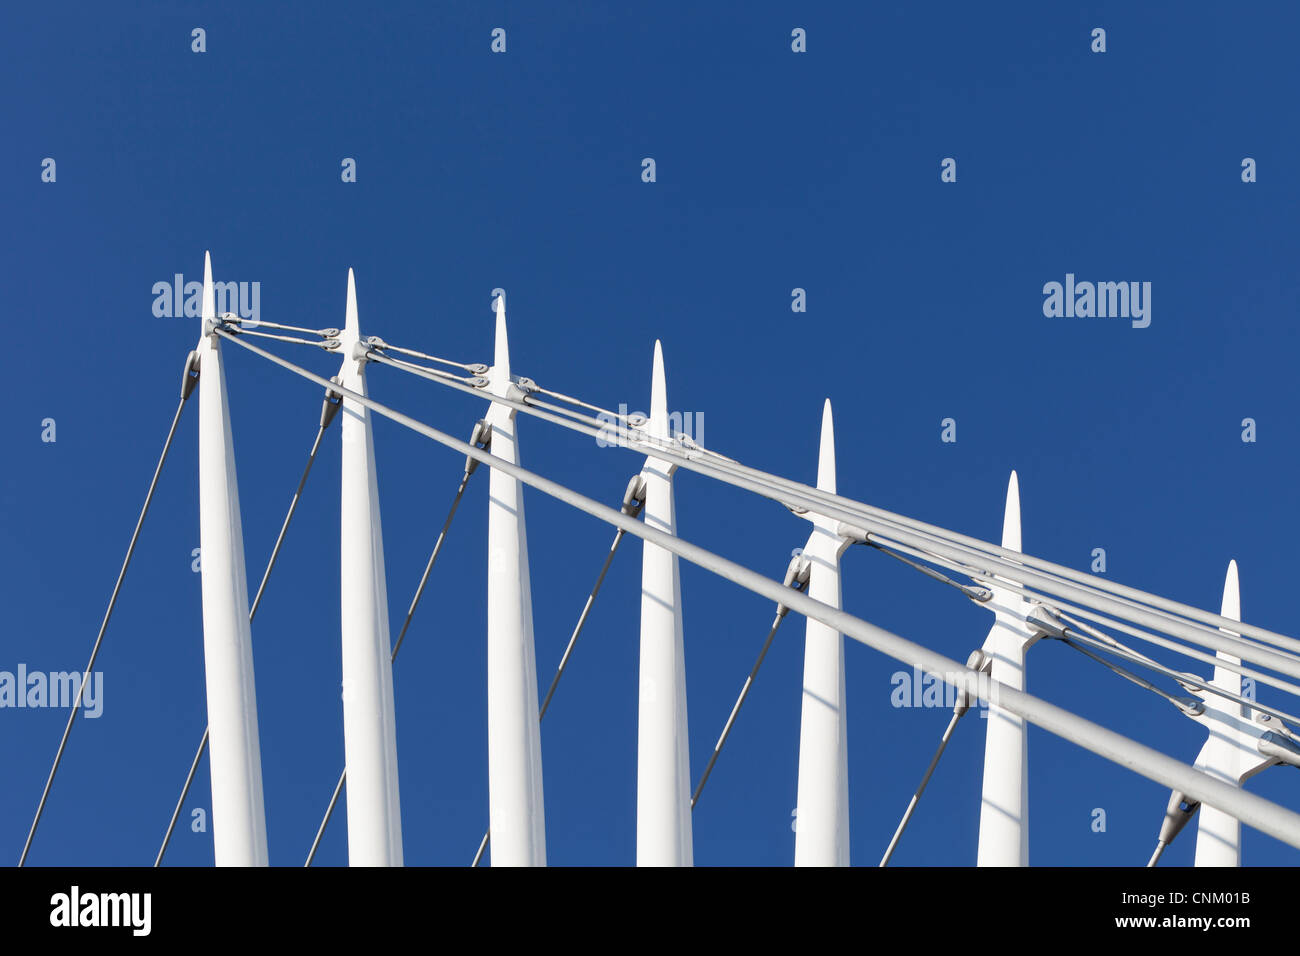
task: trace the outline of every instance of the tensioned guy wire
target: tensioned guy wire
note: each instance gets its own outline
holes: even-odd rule
[[[485,367],[471,363],[464,363],[435,356],[422,352],[392,345],[376,337],[372,337],[366,344],[370,347],[385,352],[393,352],[438,363],[472,372]]]
[[[232,333],[242,336],[253,336],[296,344],[302,344],[329,350],[336,348],[338,344],[337,339],[329,338],[324,338],[319,341],[314,341],[291,336],[281,335],[267,332],[257,331],[252,328],[245,328],[228,323],[224,326]]]
[[[994,564],[1000,567],[1006,565],[1020,578],[1063,596],[1080,595],[1131,619],[1209,647],[1300,677],[1300,659],[1284,652],[1264,651],[1241,640],[1236,630],[1231,637],[1207,626],[1173,618],[1169,615],[1134,606],[1130,601],[1105,597],[1092,588],[1080,588],[1054,581],[1026,569],[1027,557],[1017,552],[1006,552],[1015,555],[1022,560],[1009,562],[994,558]],[[702,465],[685,452],[642,433],[621,431],[620,435],[629,447],[639,447],[646,453],[675,460],[684,467],[776,499],[791,508],[790,497],[802,498],[804,490],[824,496],[829,494],[779,478],[783,485],[795,487],[795,492],[775,492],[761,482],[748,481],[742,476],[717,474],[719,466]],[[889,529],[887,533],[903,538],[925,551],[926,559],[954,555],[967,560],[972,557],[988,559],[990,555],[958,545],[951,547],[928,535],[915,535],[902,527]],[[453,376],[379,356],[372,348],[371,355],[383,363],[471,394],[483,394],[473,386],[455,380]],[[606,426],[599,429],[538,409],[535,402],[521,402],[499,397],[494,400],[538,417],[597,436],[608,433]],[[966,569],[975,579],[995,583],[990,578],[991,572]],[[834,508],[822,508],[832,517],[861,519]],[[736,463],[735,467],[776,481],[776,477]],[[707,452],[711,458],[720,458],[715,453]],[[1238,629],[1245,630],[1245,625],[1237,624]]]
[[[994,680],[990,681],[946,656],[808,596],[700,546],[636,520],[570,488],[433,428],[352,389],[347,389],[248,342],[242,342],[219,326],[216,334],[306,380],[337,391],[361,405],[457,453],[478,460],[532,488],[612,526],[623,529],[745,589],[778,602],[892,658],[931,674],[958,690],[964,690],[973,698],[989,700],[1005,710],[1134,772],[1236,816],[1243,823],[1294,846],[1300,846],[1300,814],[1250,792],[1231,785],[1174,758],[1036,696]]]
[[[322,411],[321,421],[304,469],[284,519],[254,599],[250,607],[249,617],[250,623],[255,616],[266,588],[271,572],[277,561],[287,530],[292,519],[318,452],[325,431],[337,413],[339,405],[327,396]],[[209,742],[209,727],[205,728],[153,866],[160,866],[187,798],[199,765]]]
[[[559,665],[539,710],[539,723],[544,718],[561,679],[566,669],[576,643],[584,627],[594,602],[625,533],[622,529],[618,529],[594,585],[589,594],[561,658]],[[471,863],[471,867],[478,867],[490,841],[490,826],[484,833],[479,846]]]
[[[323,338],[331,338],[337,336],[340,330],[336,328],[326,328],[316,329],[273,322],[264,320],[238,317],[226,312],[221,318],[226,321],[240,332],[248,332],[256,329],[269,328],[284,331],[291,331],[317,335]],[[245,326],[244,322],[251,323]]]
[[[403,370],[440,383],[459,384],[471,391],[476,391],[469,378],[458,376],[444,370],[428,368],[406,360],[393,358],[383,354],[372,346],[367,357],[372,360]]]
[[[1124,603],[1142,602],[1161,612],[1160,617],[1170,617],[1171,612],[1217,628],[1228,628],[1234,633],[1244,633],[1264,642],[1300,651],[1300,640],[1223,618],[1219,615],[1163,598],[1021,553],[912,519],[742,465],[734,460],[705,449],[698,449],[701,454],[732,464],[740,473],[760,477],[772,487],[816,499],[828,505],[861,509],[860,517],[901,525],[989,558],[1004,566],[1038,568],[1092,590],[1127,599]],[[506,404],[529,413],[534,403],[500,400]],[[645,444],[648,436],[626,436],[630,443]],[[678,462],[691,470],[699,470],[686,463],[696,461],[685,455],[686,461]],[[537,415],[547,420],[555,420],[546,415]],[[573,428],[571,423],[557,422]],[[560,393],[547,393],[557,398]]]
[[[472,474],[477,467],[477,461],[469,460],[467,464],[444,523],[440,531],[410,605],[398,637],[391,651],[390,663],[395,660],[423,594],[431,572],[444,543],[448,531]],[[346,780],[346,769],[345,765],[333,792],[303,866],[311,866],[325,831],[331,819]]]
[[[1220,657],[1161,638],[1151,635],[1145,635],[1142,639],[1179,654],[1205,663],[1224,668],[1270,686],[1276,687],[1291,695],[1300,696],[1300,687],[1273,676],[1243,666],[1231,660]],[[1058,617],[1079,630],[1101,640],[1113,640],[1089,625],[1063,612],[1057,608]]]
[[[986,589],[978,589],[968,585],[964,585],[936,571],[906,557],[878,543],[868,539],[867,544],[876,550],[892,557],[933,579],[957,589],[967,597],[979,602],[987,601],[992,597],[991,592]]]
[[[1018,579],[1062,596],[1087,599],[1139,623],[1217,649],[1226,650],[1244,658],[1250,656],[1221,646],[1223,637],[1215,628],[1226,628],[1236,635],[1247,635],[1275,646],[1300,651],[1300,641],[1115,583],[905,517],[751,468],[704,449],[692,450],[608,423],[589,424],[564,418],[538,407],[539,402],[496,397],[492,400],[562,426],[600,437],[617,427],[619,444],[677,462],[681,467],[791,505],[817,511],[850,524],[884,525],[890,533],[926,550],[977,559],[994,567],[1015,573]],[[427,375],[423,376],[469,393],[478,391],[472,386]],[[1294,670],[1285,672],[1300,678],[1300,661],[1296,661]],[[1251,647],[1240,640],[1238,647]],[[417,375],[423,372],[406,368]]]
[[[191,352],[187,358],[183,374],[181,396],[170,426],[106,610],[97,635],[74,702],[18,863],[19,868],[24,866],[75,721],[81,707],[86,683],[92,678],[93,668],[135,549],[146,516],[156,489],[163,466],[171,446],[185,405],[193,391],[198,376],[192,374],[195,353]]]
[[[538,387],[536,393],[564,402],[596,412],[600,415],[604,415],[616,420],[626,420],[628,416],[619,414],[570,396],[544,388]]]
[[[965,714],[968,707],[963,700],[954,711],[941,737],[940,743],[907,807],[879,864],[882,868],[887,866],[915,810],[924,791],[948,745],[958,721]]]
[[[1247,644],[1222,631],[1198,625],[1163,625],[1154,615],[1141,612],[1126,613],[1122,606],[1116,615],[1217,651],[1221,651],[1294,677],[1300,677],[1300,658],[1285,651],[1261,650],[1256,644]],[[1062,588],[1053,596],[1027,588],[1011,580],[958,563],[957,568],[980,583],[997,586],[1035,601],[1068,610],[1097,622],[1123,630],[1133,636],[1146,639],[1147,635],[1100,615],[1097,611],[1060,602],[1060,594],[1078,594],[1077,588]],[[933,554],[928,554],[926,559],[947,567],[954,567],[947,562],[954,560],[943,547],[935,545]],[[891,531],[884,536],[870,531],[871,536],[891,547],[897,547],[899,543],[892,538],[911,538],[907,533]],[[1096,604],[1113,609],[1114,604],[1094,598]],[[1034,580],[1037,575],[1018,573],[1027,581]],[[1085,594],[1079,600],[1086,602],[1090,596]]]
[[[1100,640],[1125,649],[1144,661],[1155,662],[1061,611],[1069,610],[1094,619],[1106,626],[1113,627],[1137,638],[1196,660],[1223,667],[1294,695],[1300,696],[1300,687],[1276,677],[1243,666],[1239,664],[1161,637],[1143,632],[1085,609],[1078,609],[1053,598],[1050,602],[1059,617]],[[871,534],[866,542],[890,553],[894,549],[921,559],[932,562],[980,580],[989,580],[982,573],[963,565],[927,554]],[[1031,600],[1045,603],[1048,599],[1043,595],[1020,587],[1011,582],[999,580],[998,585]],[[1287,658],[1286,652],[1273,652]],[[919,571],[925,569],[913,564]],[[1258,648],[1253,643],[1247,647]]]
[[[743,705],[763,663],[781,623],[787,614],[787,609],[781,604],[756,660],[744,683],[691,798],[691,809],[694,809],[727,740],[740,710]]]
[[[1237,626],[1228,628],[1235,634],[1246,633],[1266,642],[1300,651],[1300,641],[1262,629],[1229,621],[1217,615],[1070,569],[1027,555],[930,525],[752,468],[708,450],[700,449],[701,454],[731,464],[738,473],[758,477],[774,488],[814,498],[826,504],[861,509],[860,518],[901,525],[961,548],[983,558],[992,558],[999,566],[1015,568],[1040,568],[1081,585],[1083,590],[1105,592],[1126,599],[1117,603],[1132,605],[1135,599],[1150,605],[1144,611],[1172,621],[1176,625],[1192,622],[1175,619],[1169,611],[1214,627]],[[543,404],[527,399],[521,403],[505,400],[505,404],[568,427],[575,427],[573,423],[558,421],[550,416],[529,410]],[[632,446],[650,444],[649,435],[623,435]],[[690,470],[700,470],[687,463],[696,461],[686,454],[678,463]],[[668,457],[676,457],[677,449],[667,447]],[[713,473],[712,477],[727,480]]]
[[[1177,696],[1165,691],[1135,674],[1093,653],[1073,639],[1061,639],[1061,642],[1106,667],[1118,675],[1143,688],[1159,696],[1183,710],[1185,701]]]
[[[1049,605],[1063,618],[1083,628],[1087,627],[1063,612],[1075,614],[1138,639],[1192,658],[1227,668],[1294,695],[1300,695],[1300,687],[1268,674],[1253,670],[1204,652],[1146,632],[1087,608],[1077,606],[1023,587],[1004,579],[995,580],[981,572],[948,559],[927,554],[872,533],[871,538],[890,547],[957,572],[970,575],[972,579],[987,581],[1037,603]],[[1247,661],[1257,645],[1232,644],[1229,640],[1229,646],[1212,645],[1231,653],[1243,652]],[[1285,652],[1270,652],[1284,658],[1291,657]]]
[[[1264,705],[1243,696],[1223,689],[1194,675],[1176,671],[1135,652],[1130,652],[1121,644],[1097,641],[1067,628],[1065,632],[1067,638],[1063,643],[1086,645],[1106,652],[1170,678],[1181,684],[1187,685],[1268,714],[1296,727],[1300,727],[1300,718],[1274,707]],[[1102,661],[1114,669],[1115,665]]]

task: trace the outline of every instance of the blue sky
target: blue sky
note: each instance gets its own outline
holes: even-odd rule
[[[1216,611],[1228,559],[1240,562],[1245,619],[1292,633],[1297,262],[1293,41],[1300,19],[1294,4],[1041,4],[578,4],[157,4],[111,10],[92,3],[7,8],[0,36],[4,311],[10,340],[0,527],[1,670],[74,670],[84,665],[176,401],[181,365],[198,338],[198,320],[153,315],[153,283],[200,279],[207,249],[219,280],[259,282],[262,319],[314,327],[342,325],[347,268],[355,268],[363,333],[465,362],[491,361],[491,289],[507,289],[514,372],[607,407],[647,408],[653,341],[663,340],[671,408],[704,415],[704,444],[754,465],[812,482],[823,398],[835,405],[840,493],[988,540],[998,536],[1008,472],[1021,477],[1025,550],[1081,570],[1105,547],[1109,577]],[[104,715],[78,723],[32,852],[32,864],[150,864],[205,721],[198,547],[196,407],[189,407],[102,651]],[[467,864],[487,821],[485,628],[486,484],[474,479],[395,670],[405,853],[408,864]],[[331,429],[253,630],[271,862],[301,863],[342,764],[338,599],[338,437]],[[634,860],[639,545],[629,541],[615,563],[543,730],[549,862],[624,864]],[[792,860],[803,620],[786,622],[694,818],[696,863],[787,864]],[[1030,736],[1031,863],[1140,866],[1153,847],[1167,790],[1035,729]],[[889,705],[896,663],[851,642],[847,650],[853,862],[876,863],[947,721],[947,711]],[[250,356],[226,349],[249,574],[255,588],[315,432],[318,390]],[[771,620],[769,602],[683,567],[692,774],[698,776]],[[376,430],[392,620],[400,623],[458,479],[462,459],[383,420]],[[961,660],[984,640],[991,615],[894,561],[859,548],[843,560],[847,610]],[[609,543],[609,530],[540,495],[527,496],[539,680],[548,681]],[[1063,647],[1043,644],[1030,653],[1028,689],[1191,761],[1204,732],[1166,704]],[[683,473],[676,484],[680,534],[777,578],[809,529],[782,507]],[[964,719],[894,860],[901,865],[974,863],[984,728]],[[0,858],[17,859],[67,712],[0,710]],[[614,504],[641,459],[526,420],[519,431],[525,466]],[[1152,282],[1152,323],[1043,316],[1043,285],[1070,273],[1082,280]],[[375,398],[465,438],[486,404],[377,368],[369,377]],[[212,835],[180,828],[167,857],[172,864],[210,864]],[[1244,862],[1295,864],[1296,851],[1247,829]],[[1294,807],[1294,775],[1273,768],[1248,787]],[[275,350],[330,376],[337,357],[280,344]],[[320,864],[347,860],[341,814],[322,844]],[[186,809],[209,807],[206,761]],[[1194,839],[1185,833],[1164,860],[1190,864]],[[942,158],[957,159],[957,183],[940,183]],[[507,30],[507,53],[489,52],[492,28]],[[1092,28],[1107,30],[1107,52],[1090,52]],[[1241,182],[1242,158],[1257,160],[1258,182]],[[957,443],[939,441],[945,417],[957,420]],[[807,30],[807,53],[790,51],[793,28]],[[806,289],[807,313],[791,313],[793,288]],[[343,158],[357,160],[357,182],[340,181]],[[206,29],[206,53],[190,52],[193,28]],[[641,182],[642,158],[655,158],[657,182]],[[1244,417],[1256,419],[1258,441],[1240,440]],[[44,418],[56,419],[57,442],[40,440]],[[43,158],[56,160],[57,181],[41,182]]]

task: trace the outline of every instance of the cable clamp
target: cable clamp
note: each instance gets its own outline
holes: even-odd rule
[[[1058,611],[1045,605],[1036,604],[1025,618],[1026,625],[1036,632],[1037,636],[1058,639],[1065,639],[1067,635],[1065,626],[1060,620]]]
[[[337,415],[342,403],[342,394],[332,389],[327,389],[323,402],[321,411],[320,426],[322,430],[328,427]],[[331,377],[332,382],[339,384],[337,377]]]
[[[1288,733],[1269,730],[1263,733],[1257,741],[1257,749],[1262,755],[1278,759],[1282,762],[1291,766],[1300,767],[1300,747]]]
[[[181,392],[181,400],[186,400],[190,397],[199,378],[199,357],[197,351],[192,350],[187,357],[183,373]]]
[[[837,535],[852,544],[856,544],[867,545],[872,543],[870,540],[870,532],[860,527],[841,521],[837,527]]]
[[[810,578],[811,561],[801,550],[792,556],[783,579],[783,585],[799,592],[805,592]],[[784,617],[790,609],[782,603],[778,603],[777,610],[777,616]]]
[[[634,519],[639,516],[645,505],[646,485],[644,476],[639,473],[632,476],[629,481],[622,500],[621,511]]]
[[[491,448],[492,426],[484,420],[479,420],[473,427],[469,443],[476,447],[489,452]],[[467,456],[465,470],[467,476],[473,473],[480,463],[477,459],[471,456]]]
[[[1200,802],[1187,798],[1182,792],[1173,790],[1169,799],[1159,835],[1159,842],[1168,846],[1192,818],[1200,807]]]
[[[969,656],[966,664],[967,668],[981,674],[991,669],[991,661],[982,649],[975,649]],[[972,702],[971,696],[966,688],[959,688],[953,713],[958,717],[964,716]]]

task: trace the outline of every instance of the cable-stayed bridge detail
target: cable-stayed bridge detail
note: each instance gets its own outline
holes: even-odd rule
[[[844,675],[845,637],[936,677],[955,689],[957,702],[939,745],[880,862],[888,864],[959,721],[977,703],[987,708],[977,860],[983,867],[1028,865],[1028,728],[1031,723],[1171,789],[1151,866],[1198,812],[1195,862],[1206,867],[1239,865],[1242,824],[1300,848],[1300,814],[1242,788],[1248,778],[1274,765],[1300,766],[1299,718],[1270,703],[1279,693],[1300,697],[1300,640],[1243,622],[1237,565],[1230,562],[1218,614],[1046,561],[1022,551],[1019,478],[1011,473],[998,545],[838,495],[832,409],[824,403],[815,487],[750,467],[672,430],[662,348],[654,343],[650,416],[617,414],[512,373],[504,293],[496,298],[493,365],[457,362],[362,334],[354,278],[349,270],[343,328],[316,329],[216,314],[211,263],[205,257],[201,335],[185,363],[179,404],[86,668],[93,669],[183,409],[197,389],[204,652],[208,721],[154,863],[160,865],[206,749],[211,770],[213,838],[217,865],[268,864],[251,626],[326,431],[341,417],[341,608],[345,766],[305,859],[310,866],[346,786],[348,854],[352,865],[402,865],[403,854],[392,670],[470,480],[485,465],[488,476],[487,659],[488,827],[471,862],[544,866],[547,856],[540,728],[613,560],[628,534],[642,541],[638,702],[636,860],[639,865],[692,865],[692,813],[754,686],[774,637],[790,610],[806,618],[799,742],[795,865],[849,865],[848,714]],[[249,602],[232,427],[224,366],[226,344],[323,389],[320,425],[259,587]],[[683,560],[774,602],[772,626],[694,788],[690,768],[680,565]],[[391,635],[373,430],[377,415],[465,456],[459,484],[397,638]],[[545,695],[539,695],[524,500],[525,486],[612,526],[613,539]],[[897,559],[993,613],[989,635],[963,664],[842,610],[841,556],[858,544]],[[1199,755],[1164,753],[1024,691],[1029,651],[1043,641],[1060,643],[1161,698],[1207,730]],[[812,525],[782,580],[771,579],[678,535],[673,476],[682,469],[779,503]],[[643,457],[616,506],[606,505],[523,467],[519,428],[529,418],[614,443]],[[464,441],[371,398],[367,372],[375,365],[486,400],[485,412]],[[327,379],[254,343],[260,339],[330,350],[342,359],[338,375]],[[26,863],[82,701],[79,690],[18,861]],[[1125,641],[1209,667],[1209,678],[1170,666]],[[1244,693],[1243,677],[1268,690],[1266,703]]]

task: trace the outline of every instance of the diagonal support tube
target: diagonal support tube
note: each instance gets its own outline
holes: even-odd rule
[[[500,470],[526,485],[632,535],[657,544],[705,570],[836,629],[843,634],[890,657],[935,676],[975,700],[992,702],[1052,733],[1140,775],[1227,810],[1245,824],[1300,849],[1300,815],[1269,800],[1219,781],[1164,753],[1025,692],[999,684],[945,656],[796,591],[713,552],[649,526],[569,488],[458,439],[373,400],[349,391],[345,393],[383,416],[458,453]],[[217,333],[247,350],[323,387],[339,389],[329,380],[219,329]]]

